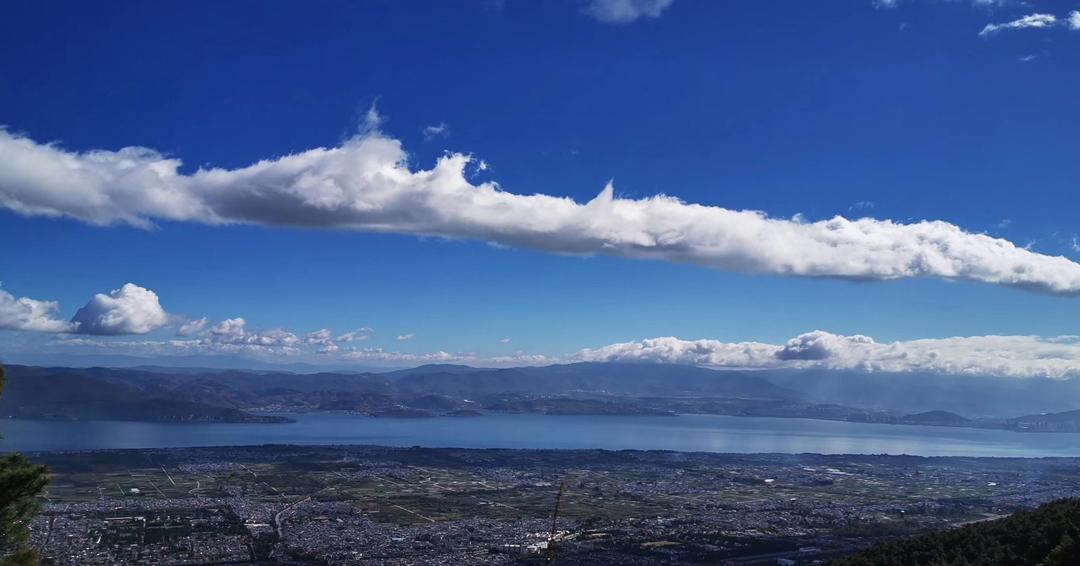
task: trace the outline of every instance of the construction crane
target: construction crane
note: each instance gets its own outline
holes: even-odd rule
[[[549,536],[545,563],[549,564],[554,560],[555,554],[555,539],[557,531],[557,521],[562,498],[566,485],[566,481],[562,480],[556,498],[553,515],[551,530]]]

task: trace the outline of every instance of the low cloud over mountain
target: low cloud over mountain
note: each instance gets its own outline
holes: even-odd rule
[[[729,343],[713,340],[683,340],[672,336],[614,344],[596,349],[586,349],[574,355],[574,359],[589,361],[639,361],[735,368],[812,368],[847,369],[868,372],[920,372],[979,376],[1071,378],[1080,376],[1080,336],[1048,338],[1032,336],[982,336],[911,340],[881,343],[868,336],[846,336],[815,330],[778,345],[755,342]]]

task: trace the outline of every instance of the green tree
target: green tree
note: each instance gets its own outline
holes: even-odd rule
[[[18,453],[11,453],[0,457],[0,566],[30,565],[38,562],[37,553],[26,546],[29,536],[29,524],[39,511],[37,496],[43,492],[48,480],[45,467],[31,462]],[[0,364],[0,390],[2,390],[5,377],[4,367]]]
[[[1080,544],[1077,543],[1076,539],[1067,532],[1063,535],[1059,545],[1058,543],[1038,566],[1066,566],[1080,564]]]
[[[1008,518],[983,522],[879,545],[861,553],[832,562],[832,566],[993,566],[1004,565],[1027,566],[1060,566],[1080,564],[1080,499],[1068,498],[1042,505],[1034,510],[1020,510]]]

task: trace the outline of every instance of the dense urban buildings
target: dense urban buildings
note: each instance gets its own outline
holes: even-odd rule
[[[1017,509],[1080,494],[1080,459],[927,458],[900,456],[742,455],[633,451],[482,450],[407,448],[266,446],[256,447],[45,453],[34,456],[49,465],[54,473],[42,514],[33,525],[33,543],[45,557],[59,564],[354,563],[393,564],[500,564],[532,559],[565,563],[773,563],[780,559],[809,564],[850,553],[879,541],[1004,516]]]

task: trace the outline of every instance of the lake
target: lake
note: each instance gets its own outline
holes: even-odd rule
[[[376,418],[336,413],[288,415],[298,422],[287,424],[177,424],[107,421],[42,421],[15,419],[0,420],[1,450],[38,451],[278,444],[364,444],[404,446],[484,448],[585,448],[695,451],[747,453],[900,454],[931,456],[994,456],[1009,457],[1080,456],[1080,434],[1052,433],[1020,433],[996,430],[838,422],[787,418],[756,418],[707,415],[683,415],[675,417],[630,416],[564,416],[496,414],[469,418],[440,417],[425,419]]]

